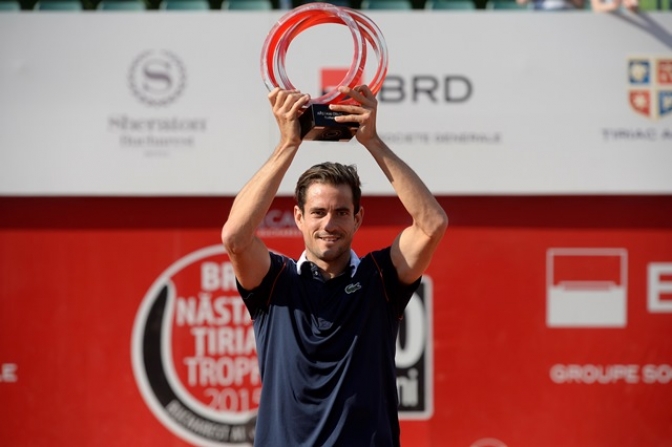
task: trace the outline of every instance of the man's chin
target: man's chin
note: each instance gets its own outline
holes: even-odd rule
[[[320,258],[324,261],[331,262],[337,259],[342,255],[344,251],[342,247],[336,244],[326,244],[321,246],[319,251],[320,253]]]

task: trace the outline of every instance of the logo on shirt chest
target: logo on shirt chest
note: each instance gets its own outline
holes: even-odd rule
[[[360,290],[362,286],[361,285],[359,282],[355,282],[357,283],[352,283],[347,285],[344,290],[346,294],[350,294],[354,293],[359,290]]]

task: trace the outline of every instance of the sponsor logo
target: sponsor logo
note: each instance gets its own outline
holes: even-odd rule
[[[647,142],[668,141],[672,141],[672,129],[658,129],[655,127],[648,127],[644,128],[638,127],[616,127],[612,128],[602,128],[602,137],[605,142]]]
[[[381,102],[400,103],[400,102],[446,104],[465,103],[472,97],[474,88],[470,79],[462,75],[447,75],[439,76],[432,74],[425,74],[421,75],[413,75],[407,78],[396,75],[387,75],[378,97]]]
[[[157,278],[143,299],[135,321],[132,338],[132,363],[137,384],[145,401],[155,416],[174,434],[192,444],[205,446],[246,445],[252,443],[261,388],[261,384],[252,324],[244,304],[237,291],[233,269],[223,246],[211,246],[196,251],[178,260]]]
[[[648,284],[647,291],[647,307],[649,312],[654,313],[672,313],[672,263],[658,263],[649,263],[647,267]]]
[[[547,251],[546,270],[547,268],[546,297],[547,305],[546,322],[548,327],[625,327],[627,320],[627,250],[620,248],[552,248]]]
[[[631,107],[635,112],[654,120],[672,113],[672,58],[666,57],[632,57],[627,60],[628,80],[628,100]]]
[[[433,338],[432,313],[433,291],[431,277],[423,276],[420,286],[409,302],[405,310],[404,317],[400,322],[399,335],[397,341],[396,365],[397,369],[397,383],[399,399],[399,417],[403,420],[425,420],[431,418],[433,411]]]
[[[257,236],[262,237],[301,237],[301,233],[295,224],[293,209],[270,209],[259,226],[256,231]]]
[[[345,78],[349,70],[350,69],[344,68],[323,68],[320,72],[320,76],[321,94],[323,95],[335,89],[339,85],[340,85]]]
[[[175,101],[183,93],[186,82],[186,69],[181,60],[172,52],[165,50],[148,50],[137,56],[132,63],[128,75],[129,86],[134,96],[144,103],[151,106],[165,106]]]
[[[605,327],[625,327],[627,319],[627,304],[628,272],[627,251],[623,248],[551,248],[547,252],[547,327],[563,327],[594,328]],[[655,364],[619,363],[610,364],[590,363],[557,363],[550,366],[549,377],[554,384],[608,385],[637,384],[647,385],[662,384],[666,385],[672,382],[672,366],[668,363]],[[672,263],[655,262],[647,264],[647,309],[650,314],[672,313]]]
[[[127,76],[127,83],[133,96],[143,104],[152,108],[151,114],[130,114],[128,110],[112,113],[108,117],[106,127],[114,147],[134,151],[149,157],[169,157],[177,150],[192,150],[198,147],[199,141],[208,131],[208,120],[204,117],[184,116],[180,113],[159,112],[158,108],[173,104],[184,92],[187,78],[185,65],[177,55],[168,50],[148,50],[139,54],[131,63]]]
[[[614,384],[669,384],[672,380],[672,366],[668,364],[610,364],[606,365],[598,364],[555,364],[550,368],[549,375],[551,380],[557,384],[595,384],[599,385]]]
[[[404,77],[388,73],[376,98],[381,102],[396,104],[459,104],[468,102],[473,95],[474,87],[470,78],[463,75],[447,75],[425,74]],[[495,146],[503,143],[503,132],[498,130],[476,131],[438,131],[434,132],[418,131],[405,131],[404,129],[381,134],[384,140],[392,144],[433,145],[472,145]],[[320,73],[320,86],[322,95],[331,91],[342,83],[349,69],[345,68],[321,68]]]
[[[425,74],[413,75],[409,77],[404,77],[392,74],[388,74],[385,78],[377,97],[380,102],[399,103],[403,102],[420,103],[465,103],[472,97],[474,88],[472,81],[465,75],[445,75]],[[349,69],[343,68],[323,68],[320,72],[320,82],[322,95],[336,88],[344,79]]]

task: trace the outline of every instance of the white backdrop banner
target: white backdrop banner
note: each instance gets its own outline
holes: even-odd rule
[[[672,14],[597,14],[586,12],[551,14],[528,12],[368,12],[383,31],[390,53],[389,73],[379,97],[378,133],[421,175],[435,194],[672,194]],[[279,138],[260,73],[260,52],[267,34],[282,12],[218,12],[202,14],[172,12],[47,14],[49,13],[0,14],[0,195],[234,195],[271,153]],[[316,96],[349,67],[354,49],[346,26],[332,24],[311,28],[295,39],[287,56],[287,72],[295,86]],[[305,142],[279,193],[291,195],[297,175],[312,164],[326,160],[358,164],[366,194],[388,195],[393,191],[368,154],[355,142]],[[368,61],[367,73],[376,63]]]

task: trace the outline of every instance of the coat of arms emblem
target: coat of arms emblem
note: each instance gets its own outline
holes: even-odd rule
[[[628,61],[628,96],[630,106],[638,113],[652,119],[657,119],[672,113],[672,58],[654,57],[630,57]]]

